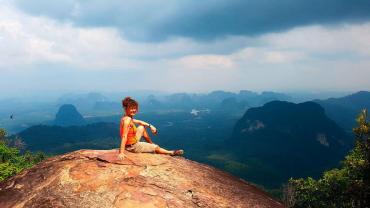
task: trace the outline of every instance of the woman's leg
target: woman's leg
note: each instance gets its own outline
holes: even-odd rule
[[[149,135],[145,127],[144,126],[143,136],[145,140],[149,143],[153,143],[150,136]]]
[[[148,133],[143,125],[139,125],[136,130],[136,135],[137,141],[140,141],[140,138],[143,137],[144,137],[144,138],[148,143],[152,143],[152,141]]]
[[[170,151],[162,148],[158,146],[155,150],[156,153],[161,154],[173,154],[174,152],[175,151]]]
[[[140,140],[144,133],[145,128],[143,128],[145,127],[141,125],[137,127],[136,130],[136,136],[135,134],[137,141],[141,141]]]
[[[151,140],[144,126],[140,125],[141,126],[137,127],[136,137],[138,141],[139,141],[142,136],[150,143],[151,143]],[[167,154],[172,155],[176,152],[173,150],[167,150],[158,146],[155,150],[156,153],[161,154]]]

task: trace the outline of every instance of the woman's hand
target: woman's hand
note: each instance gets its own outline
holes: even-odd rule
[[[157,129],[152,125],[150,125],[150,130],[151,128],[152,133],[156,135],[157,133]]]
[[[123,153],[119,153],[118,158],[119,160],[123,160],[125,158],[125,154]]]

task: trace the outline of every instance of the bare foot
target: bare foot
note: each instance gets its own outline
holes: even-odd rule
[[[170,155],[173,156],[180,156],[184,154],[184,150],[180,149],[181,150],[174,150],[172,154]]]

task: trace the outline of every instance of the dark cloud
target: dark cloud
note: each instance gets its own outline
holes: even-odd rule
[[[76,25],[85,27],[98,26],[117,27],[125,37],[136,40],[145,41],[160,41],[175,36],[186,37],[201,40],[210,40],[231,35],[251,36],[265,33],[285,30],[293,27],[311,24],[334,24],[346,22],[362,22],[370,19],[370,0],[201,0],[176,1],[154,0],[135,1],[131,0],[122,1],[114,0],[108,1],[94,0],[90,1],[76,0],[51,1],[46,0],[17,0],[16,3],[19,8],[33,15],[45,15],[63,21],[69,21]]]

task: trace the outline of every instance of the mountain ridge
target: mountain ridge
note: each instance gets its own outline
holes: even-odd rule
[[[351,132],[352,128],[356,126],[355,118],[357,117],[361,110],[365,108],[370,109],[370,91],[360,91],[343,97],[335,98],[331,98],[323,100],[312,100],[321,105],[325,110],[328,116],[338,123],[341,127],[345,129],[346,131]]]

